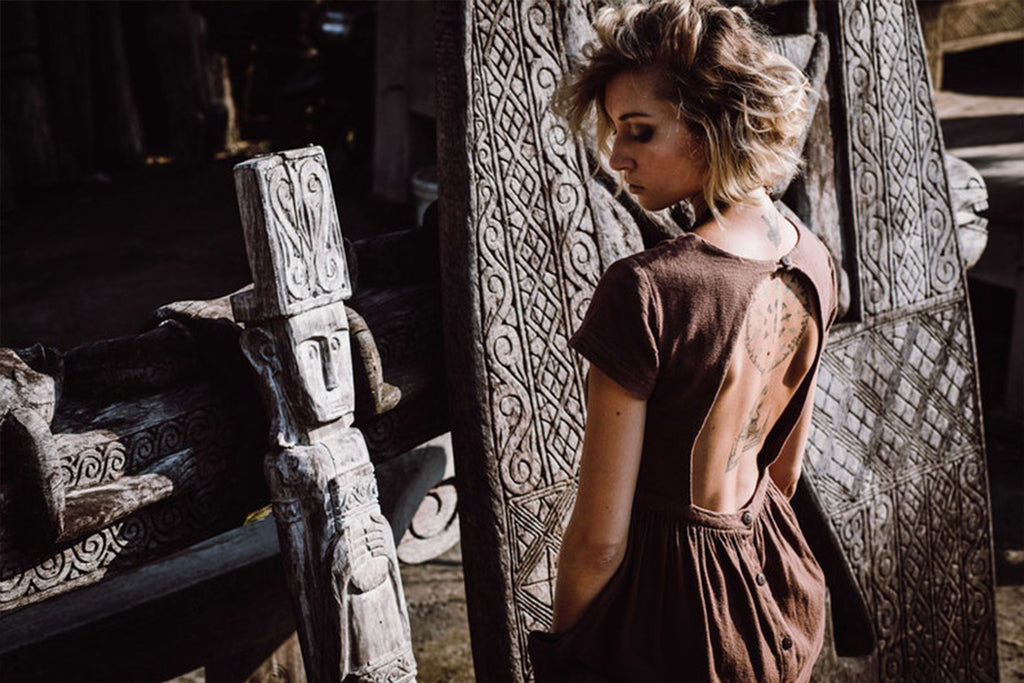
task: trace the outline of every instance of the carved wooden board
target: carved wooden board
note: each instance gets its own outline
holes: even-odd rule
[[[855,233],[855,267],[859,276],[861,324],[840,325],[832,335],[820,372],[815,423],[804,469],[838,537],[872,614],[878,639],[876,679],[885,681],[996,680],[994,586],[988,481],[982,443],[975,352],[964,273],[957,245],[938,128],[914,2],[860,0],[826,6],[845,60],[836,60],[845,113],[837,139],[845,138],[846,163],[840,162],[839,184],[847,190],[846,220]]]
[[[549,626],[555,561],[564,520],[572,505],[583,426],[583,373],[578,359],[568,351],[567,338],[580,322],[600,271],[598,244],[586,191],[587,177],[574,141],[547,106],[564,66],[560,9],[547,2],[510,3],[493,1],[460,5],[443,4],[439,9],[439,115],[442,195],[440,204],[446,342],[450,385],[466,391],[453,392],[450,404],[459,491],[467,591],[477,679],[491,681],[523,679],[526,632]]]
[[[992,557],[986,472],[982,449],[973,339],[937,127],[913,2],[851,0],[820,5],[821,29],[829,34],[839,173],[837,181],[846,263],[855,287],[851,321],[838,326],[825,353],[806,472],[868,603],[879,639],[875,680],[994,680],[996,675]],[[586,11],[576,2],[473,0],[439,9],[438,62],[442,247],[446,340],[468,603],[477,677],[489,681],[528,679],[524,639],[529,629],[549,627],[556,552],[573,501],[583,422],[582,369],[565,342],[578,325],[600,272],[608,263],[603,201],[592,192],[579,150],[547,106]]]
[[[94,429],[108,428],[110,439],[78,444],[69,434],[59,434],[55,440],[61,454],[61,481],[71,493],[83,487],[117,481],[125,475],[149,471],[176,454],[189,454],[190,471],[175,474],[186,494],[153,505],[75,541],[56,546],[41,556],[22,553],[6,527],[0,524],[0,612],[30,604],[101,580],[109,571],[118,571],[153,557],[167,553],[226,528],[232,523],[215,492],[226,483],[225,468],[242,444],[242,421],[247,417],[223,403],[208,386],[182,391],[177,401],[151,402],[149,419],[140,419],[132,426],[95,421]],[[115,406],[109,407],[108,415],[119,415]]]

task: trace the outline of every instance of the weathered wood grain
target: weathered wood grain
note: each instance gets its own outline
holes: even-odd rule
[[[362,346],[358,358],[368,379],[373,412],[386,411],[398,401],[397,391],[385,384],[374,340],[358,315],[347,314],[343,302],[351,293],[344,246],[322,149],[312,147],[257,158],[236,166],[236,186],[255,287],[232,296],[234,318],[247,323],[241,338],[242,349],[260,378],[260,388],[271,419],[271,447],[264,460],[307,676],[310,681],[412,681],[416,675],[405,603],[391,529],[381,513],[373,469],[361,431],[352,427],[355,409],[352,344]]]

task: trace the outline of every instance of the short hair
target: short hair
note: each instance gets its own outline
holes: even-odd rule
[[[556,100],[556,109],[566,118],[572,131],[578,135],[595,117],[598,149],[607,156],[613,123],[604,108],[604,92],[609,81],[624,71],[650,70],[656,75],[657,95],[675,104],[679,115],[700,141],[709,169],[702,193],[709,209],[718,217],[718,205],[740,203],[754,188],[785,185],[801,167],[800,146],[809,110],[809,84],[800,69],[765,46],[761,32],[742,9],[725,7],[714,0],[659,0],[649,3],[636,2],[600,9],[595,21],[597,40],[584,48],[584,63],[563,82]]]

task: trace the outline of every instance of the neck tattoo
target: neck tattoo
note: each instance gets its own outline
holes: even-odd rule
[[[781,246],[781,234],[780,234],[775,216],[768,214],[769,215],[762,214],[762,218],[768,226],[767,236],[774,246],[778,247]]]

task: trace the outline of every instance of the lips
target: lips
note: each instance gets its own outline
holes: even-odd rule
[[[627,183],[629,192],[636,194],[643,190],[645,188],[642,186],[631,183]]]

